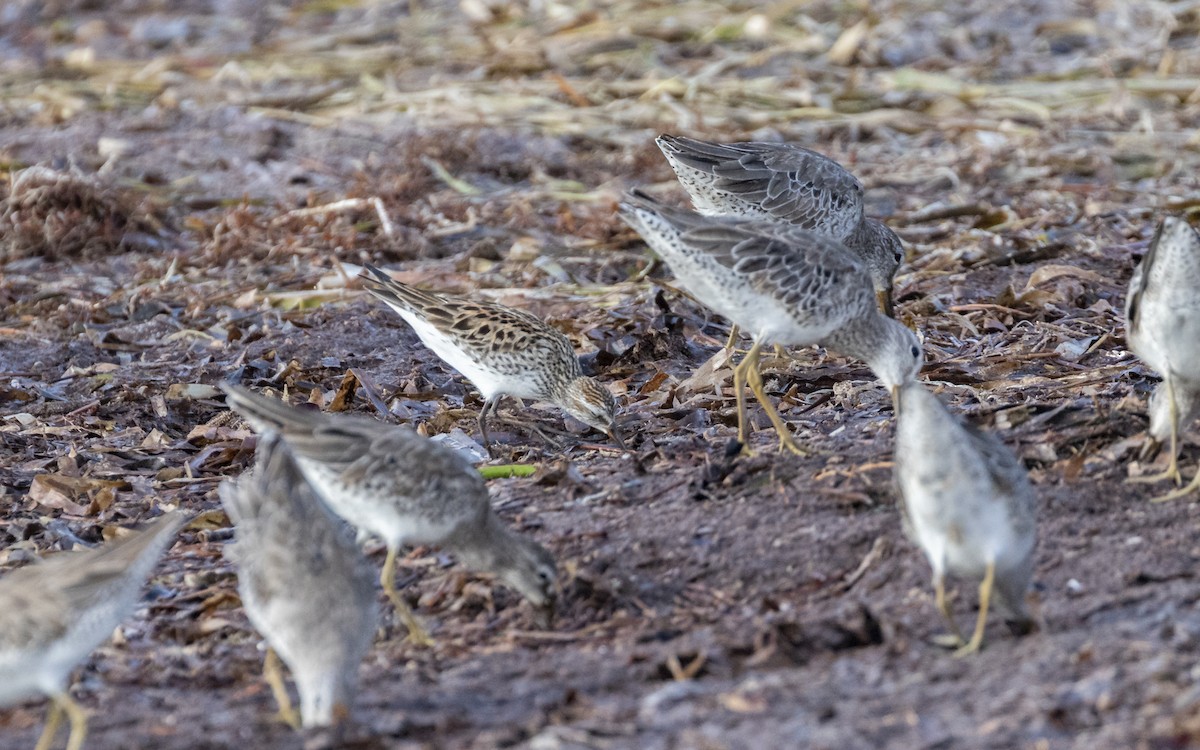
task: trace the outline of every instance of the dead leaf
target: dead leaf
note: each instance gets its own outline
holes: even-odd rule
[[[731,354],[726,350],[722,348],[703,364],[688,378],[679,384],[679,390],[691,392],[714,390],[728,378],[732,376],[732,369],[725,367],[731,359]]]
[[[115,480],[105,480],[86,477],[73,477],[60,474],[42,474],[34,477],[29,493],[30,498],[44,507],[61,509],[71,515],[91,515],[103,508],[92,509],[94,504],[83,505],[75,501],[83,497],[96,502],[96,497],[90,495],[107,489],[110,494],[106,501],[99,501],[104,508],[112,503],[111,493],[116,489],[129,486],[127,482]]]
[[[345,374],[334,396],[331,400],[328,406],[328,411],[343,411],[348,408],[358,385],[358,380],[353,370],[348,370]]]
[[[1059,264],[1043,265],[1035,270],[1031,275],[1025,287],[1025,293],[1048,281],[1066,276],[1078,278],[1094,283],[1102,283],[1106,280],[1097,272],[1071,265]]]

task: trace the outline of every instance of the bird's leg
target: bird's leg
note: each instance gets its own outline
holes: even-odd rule
[[[726,351],[731,355],[736,351],[736,343],[740,332],[738,326],[736,324],[731,325],[730,332],[725,347]]]
[[[733,368],[733,386],[735,393],[738,424],[738,441],[742,446],[742,452],[746,455],[752,455],[748,440],[747,417],[744,388],[745,382],[745,369],[749,358],[749,354]]]
[[[978,651],[982,643],[984,634],[991,595],[994,586],[995,574],[995,560],[988,562],[984,578],[979,587],[980,603],[975,627],[971,640],[955,651],[953,655],[958,658]]]
[[[66,750],[81,750],[87,735],[87,712],[64,692],[54,696],[55,701],[59,703],[62,711],[66,714],[69,720],[71,728]]]
[[[559,449],[562,445],[557,441],[532,419],[524,419],[517,415],[510,418],[506,417],[503,421],[510,423],[531,431],[536,434],[553,449]],[[500,404],[505,396],[501,393],[488,400],[492,404],[491,415],[498,418]],[[495,458],[490,443],[484,430],[484,412],[480,413],[480,428],[485,440],[488,444],[489,457]],[[525,402],[521,399],[517,399],[518,405],[523,408]]]
[[[487,418],[489,409],[495,411],[502,396],[495,395],[486,399],[480,412],[478,418],[478,424],[484,445],[490,459],[494,459],[495,457],[487,429]]]
[[[381,584],[385,592],[408,631],[408,637],[414,644],[422,646],[433,646],[434,642],[415,616],[395,587],[395,566],[398,548],[389,546],[387,556],[381,576]]]
[[[747,354],[742,364],[746,369],[745,376],[747,384],[763,408],[777,432],[780,442],[780,448],[801,456],[808,455],[808,451],[801,448],[794,440],[789,429],[767,397],[763,389],[763,383],[758,364],[761,347],[761,341],[756,341]]]
[[[1160,497],[1154,498],[1151,502],[1164,502],[1180,498],[1200,490],[1200,468],[1198,468],[1196,473],[1192,480],[1184,487],[1176,489]]]
[[[87,712],[80,706],[65,692],[59,692],[51,696],[52,703],[47,715],[46,725],[34,750],[49,750],[64,713],[70,722],[70,732],[67,745],[67,750],[81,750],[87,735]]]
[[[35,750],[49,750],[62,719],[63,710],[57,698],[53,697],[50,702],[47,712],[44,727],[38,741],[35,746]]]
[[[263,676],[270,688],[278,706],[277,718],[295,730],[299,730],[302,725],[300,717],[291,702],[285,682],[281,661],[274,649],[268,648],[264,659]]]
[[[1172,378],[1168,376],[1165,381],[1168,396],[1170,431],[1170,461],[1167,469],[1163,472],[1151,475],[1136,477],[1128,481],[1135,483],[1154,483],[1167,479],[1172,479],[1177,487],[1182,484],[1182,477],[1178,467],[1178,433],[1180,416]],[[1162,501],[1173,499],[1179,496],[1175,491],[1167,495],[1156,499]],[[1190,486],[1183,494],[1190,492]]]
[[[934,578],[935,602],[940,613],[950,629],[950,633],[936,637],[932,640],[936,645],[946,648],[957,648],[962,646],[965,642],[955,620],[946,596],[944,575],[936,573]]]
[[[726,352],[731,356],[737,351],[736,344],[740,334],[740,328],[735,324],[731,326],[729,336],[725,345]],[[781,359],[786,356],[786,352],[783,346],[775,343],[774,347],[775,355]]]

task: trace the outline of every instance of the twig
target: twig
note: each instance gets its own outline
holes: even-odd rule
[[[273,219],[270,225],[277,226],[293,218],[303,218],[320,214],[373,207],[367,199],[353,198],[336,201],[327,204],[300,209],[295,209]]]
[[[394,227],[387,213],[382,201],[379,197],[375,196],[370,199],[370,203],[375,209],[380,221],[382,231],[389,241],[395,241],[395,232]]]
[[[903,225],[909,225],[932,222],[950,218],[958,218],[968,216],[985,216],[994,210],[988,205],[977,203],[940,206],[933,206],[896,219],[896,223]]]
[[[886,538],[881,536],[875,539],[870,549],[860,562],[856,569],[846,576],[843,581],[842,590],[847,591],[851,589],[877,561],[881,559],[886,549],[887,545]]]

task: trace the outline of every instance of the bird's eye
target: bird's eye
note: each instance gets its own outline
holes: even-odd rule
[[[915,359],[920,357],[920,350],[918,346],[915,345],[911,347],[911,354],[913,357]]]

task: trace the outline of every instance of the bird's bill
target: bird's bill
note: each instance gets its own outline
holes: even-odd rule
[[[614,425],[605,432],[622,451],[628,452],[628,449],[625,445],[616,426]]]
[[[892,386],[889,390],[893,407],[893,411],[895,415],[898,415],[900,411],[900,386]]]
[[[556,602],[554,598],[550,598],[542,605],[534,608],[534,621],[537,626],[542,629],[548,629],[552,627],[555,615],[556,607]]]
[[[882,312],[889,317],[894,317],[894,308],[891,288],[890,289],[876,291],[877,304]]]

